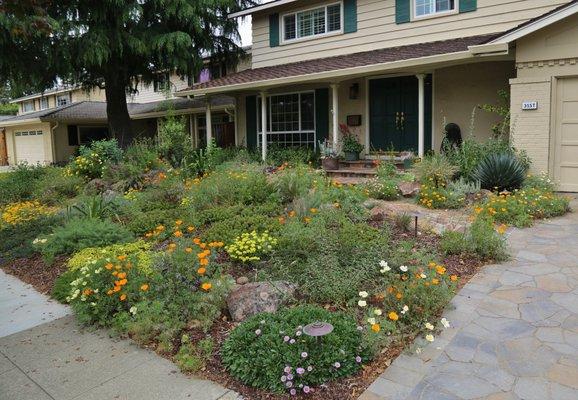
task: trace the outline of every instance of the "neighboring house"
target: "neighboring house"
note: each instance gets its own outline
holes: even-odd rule
[[[398,151],[412,150],[422,156],[429,149],[439,150],[446,123],[455,122],[461,127],[463,137],[472,134],[479,140],[487,140],[498,117],[477,109],[477,105],[499,103],[498,90],[511,88],[512,138],[514,145],[529,152],[537,171],[547,171],[560,182],[563,190],[578,192],[578,1],[556,0],[277,0],[230,15],[235,18],[251,15],[253,24],[252,68],[204,83],[195,84],[177,95],[208,97],[225,94],[235,97],[237,106],[238,142],[260,148],[264,157],[270,144],[315,146],[321,140],[340,141],[339,123],[358,131],[368,156],[390,149]],[[268,140],[262,141],[263,130]]]
[[[97,88],[87,91],[79,87],[64,87],[12,100],[20,107],[18,115],[0,119],[0,165],[13,165],[23,162],[31,164],[63,163],[76,153],[79,146],[109,136],[106,109],[106,99],[104,90]],[[250,52],[236,67],[232,68],[222,64],[209,64],[193,79],[182,78],[173,73],[159,73],[157,79],[149,85],[138,83],[136,94],[127,96],[128,107],[133,126],[134,138],[155,137],[158,130],[158,119],[166,117],[169,108],[174,114],[184,116],[187,129],[191,134],[195,146],[202,147],[206,145],[206,118],[207,100],[197,100],[175,97],[177,91],[185,89],[193,82],[204,83],[250,67]],[[215,139],[220,146],[236,145],[234,99],[227,96],[218,96],[210,99],[212,114],[210,130],[216,132]]]

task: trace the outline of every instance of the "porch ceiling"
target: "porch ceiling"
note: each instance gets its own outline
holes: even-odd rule
[[[403,46],[306,61],[246,70],[207,82],[195,85],[176,94],[182,96],[212,94],[271,87],[287,84],[296,83],[318,82],[323,80],[344,79],[369,73],[412,67],[428,66],[433,64],[454,62],[458,60],[474,60],[476,56],[468,50],[472,47],[486,43],[502,33],[484,35]]]

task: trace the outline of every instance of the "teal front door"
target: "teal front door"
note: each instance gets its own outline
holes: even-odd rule
[[[412,151],[417,152],[419,131],[418,96],[418,79],[414,76],[400,77],[370,80],[369,87],[370,151]],[[428,150],[431,146],[431,75],[426,80],[426,96],[425,103],[426,107],[425,134],[426,142],[424,147]]]

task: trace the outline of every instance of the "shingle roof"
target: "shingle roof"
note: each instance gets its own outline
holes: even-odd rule
[[[305,75],[351,68],[412,59],[457,52],[466,51],[468,47],[484,43],[501,34],[494,34],[452,39],[448,40],[402,46],[337,56],[312,60],[246,70],[204,83],[194,85],[185,91],[221,87],[232,85]]]
[[[106,102],[86,101],[82,101],[69,104],[61,107],[27,113],[16,116],[5,116],[8,118],[0,118],[0,121],[5,122],[23,121],[33,119],[39,119],[43,121],[53,121],[98,122],[107,123],[107,117]],[[127,103],[130,117],[151,113],[164,112],[170,108],[174,110],[201,109],[205,107],[205,102],[198,100],[180,98],[173,99],[148,103]],[[215,107],[234,105],[234,100],[227,96],[216,96],[211,98],[211,105]]]

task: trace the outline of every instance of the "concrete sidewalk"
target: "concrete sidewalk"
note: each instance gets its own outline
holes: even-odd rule
[[[111,339],[106,331],[99,330],[91,332],[83,331],[76,323],[68,308],[49,300],[15,278],[0,272],[0,400],[67,400],[71,399],[126,400],[134,399],[145,400],[232,400],[237,398],[237,394],[212,382],[188,377],[180,373],[175,365],[152,352],[139,348],[130,341]]]

